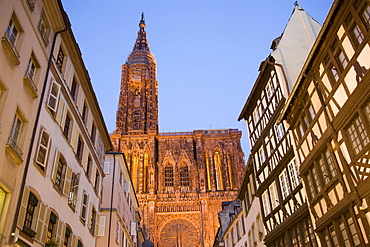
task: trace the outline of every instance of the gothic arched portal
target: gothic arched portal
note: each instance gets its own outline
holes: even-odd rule
[[[167,223],[162,229],[160,236],[159,247],[196,247],[200,246],[199,233],[193,224],[188,221],[181,219],[176,219]]]

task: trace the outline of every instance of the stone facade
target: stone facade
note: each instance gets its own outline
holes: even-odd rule
[[[221,201],[233,201],[237,195],[242,179],[244,168],[244,155],[240,145],[241,132],[235,129],[205,130],[197,130],[190,132],[158,133],[158,92],[155,74],[156,65],[154,57],[150,52],[146,37],[144,16],[139,25],[138,36],[133,51],[122,68],[121,90],[117,114],[116,131],[110,136],[115,149],[125,154],[126,161],[130,171],[131,179],[139,200],[143,231],[147,239],[151,240],[157,246],[211,246],[213,242],[218,226],[217,214],[221,209]]]

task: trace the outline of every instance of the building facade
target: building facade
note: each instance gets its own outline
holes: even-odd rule
[[[332,6],[311,52],[300,74],[286,105],[281,118],[288,122],[297,151],[297,161],[301,164],[299,171],[304,182],[309,207],[315,228],[323,246],[369,246],[370,225],[369,198],[370,193],[369,166],[369,123],[370,110],[369,99],[370,62],[369,58],[370,50],[370,9],[369,2],[362,0],[349,1],[335,0]]]
[[[7,113],[1,123],[8,138],[1,143],[6,145],[1,153],[5,162],[1,162],[1,186],[12,185],[5,189],[1,188],[2,195],[0,211],[4,246],[95,246],[98,232],[99,210],[105,150],[112,150],[112,145],[78,46],[71,29],[69,20],[60,0],[43,1],[19,0],[15,1],[2,0],[0,4],[1,14],[1,26],[4,31],[1,49],[1,60],[6,70],[1,69],[1,85],[2,91],[1,100],[7,103],[1,104],[2,113]],[[17,189],[12,188],[16,184]]]
[[[255,197],[256,187],[256,180],[253,163],[253,159],[250,158],[246,168],[243,180],[237,199],[228,205],[222,204],[225,205],[222,211],[218,213],[220,225],[213,247],[221,246],[230,247],[237,247],[251,246],[264,247],[264,239],[266,232],[263,224],[261,210],[259,201],[257,197]]]
[[[238,120],[245,119],[249,135],[251,150],[251,156],[256,173],[256,195],[259,199],[264,227],[267,231],[264,240],[266,246],[317,246],[317,242],[315,237],[302,182],[299,176],[299,160],[296,160],[292,140],[287,128],[285,122],[277,123],[278,118],[293,87],[301,69],[314,42],[321,26],[314,20],[296,3],[295,7],[282,35],[273,41],[271,47],[272,51],[266,60],[261,63],[258,77],[241,113]]]
[[[231,201],[235,199],[240,185],[244,168],[244,159],[240,142],[241,132],[235,129],[205,130],[197,130],[190,132],[166,133],[159,133],[158,122],[158,91],[156,77],[156,66],[153,54],[151,54],[146,36],[144,16],[142,16],[139,26],[138,36],[132,52],[122,67],[121,87],[117,114],[116,131],[110,136],[115,149],[125,154],[133,185],[136,191],[142,219],[142,227],[147,239],[153,241],[156,246],[167,246],[182,245],[186,242],[187,246],[212,246],[218,225],[217,214],[221,209],[221,201]]]
[[[100,206],[100,216],[97,246],[124,246],[126,247],[141,246],[140,236],[138,236],[141,232],[139,226],[139,219],[137,214],[138,204],[134,189],[131,182],[130,176],[123,153],[111,152],[107,152],[106,155],[104,165],[104,172],[105,176],[103,181],[102,200]]]

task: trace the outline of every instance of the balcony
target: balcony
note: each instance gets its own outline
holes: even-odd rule
[[[38,96],[37,92],[38,90],[35,83],[34,82],[32,78],[33,78],[33,75],[31,73],[27,72],[26,73],[23,78],[23,81],[30,94],[32,98],[37,98]]]
[[[24,161],[23,160],[22,157],[23,153],[19,147],[18,147],[16,142],[10,135],[6,144],[6,150],[13,159],[19,164]]]
[[[20,63],[19,58],[20,56],[14,44],[16,42],[12,42],[11,37],[10,39],[9,33],[5,33],[5,34],[2,38],[2,44],[6,51],[9,57],[14,65],[19,65]]]

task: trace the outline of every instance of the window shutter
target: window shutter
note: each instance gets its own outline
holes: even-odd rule
[[[99,226],[100,220],[100,216],[97,212],[96,215],[95,226],[92,227],[95,227],[94,231],[94,235],[97,236],[98,236]]]
[[[55,182],[57,170],[58,162],[60,154],[59,153],[57,148],[55,151],[54,162],[53,167],[52,176],[51,178],[53,182]]]
[[[50,208],[46,208],[46,211],[44,220],[44,224],[42,233],[42,237],[41,241],[44,242],[45,242],[46,238],[46,236],[48,228],[48,223],[50,216],[51,211]]]
[[[132,236],[136,236],[136,222],[131,222],[131,234]]]
[[[57,227],[56,234],[55,238],[58,243],[63,242],[64,237],[63,233],[65,232],[65,226],[62,221],[58,220],[57,221]]]
[[[77,237],[73,234],[72,233],[71,240],[71,244],[72,242],[71,246],[77,246],[78,242],[78,241]]]
[[[56,112],[58,103],[60,90],[60,86],[57,82],[53,81],[52,82],[49,95],[48,103],[48,107],[55,112]]]
[[[105,228],[106,220],[106,216],[100,216],[99,225],[98,236],[104,236],[105,234]]]
[[[110,170],[110,162],[104,162],[104,174],[107,174],[105,175],[109,174]]]
[[[63,194],[67,196],[69,195],[70,188],[71,184],[72,173],[72,169],[71,168],[67,166],[66,168],[66,172],[64,185]]]
[[[39,208],[39,214],[37,228],[36,240],[40,241],[41,242],[43,241],[42,236],[43,231],[42,231],[47,223],[46,224],[45,219],[46,209],[47,209],[45,204],[41,202]]]
[[[130,191],[130,181],[125,181],[124,184],[124,191],[126,195],[127,197]]]
[[[29,193],[30,191],[28,187],[25,187],[25,188],[22,200],[20,211],[18,218],[18,224],[17,222],[18,227],[22,229],[25,221],[26,209],[28,201]]]

